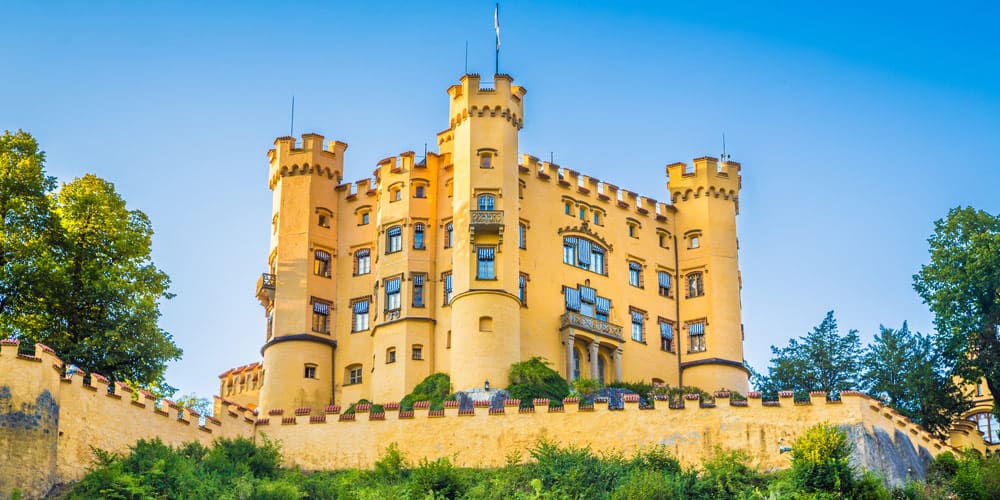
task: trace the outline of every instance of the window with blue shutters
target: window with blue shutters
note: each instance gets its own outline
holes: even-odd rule
[[[477,247],[477,279],[484,280],[491,279],[495,279],[495,247]]]
[[[414,225],[413,249],[425,249],[425,225],[422,223],[418,223]]]
[[[628,267],[629,285],[636,287],[642,287],[642,266],[640,263],[633,261],[628,261]]]
[[[660,336],[661,350],[668,352],[673,352],[673,324],[666,320],[660,317],[659,322]]]
[[[369,329],[369,318],[370,298],[364,298],[362,299],[356,299],[351,303],[352,311],[352,331],[355,332],[367,330]]]
[[[393,279],[389,279],[384,281],[385,291],[385,311],[398,311],[401,307],[401,278],[395,278]]]
[[[402,228],[399,226],[393,226],[386,231],[386,254],[402,251]]]
[[[689,344],[688,352],[704,352],[706,349],[705,334],[705,321],[696,321],[688,324]]]
[[[668,272],[664,271],[658,271],[658,291],[659,295],[666,297],[671,297],[671,276]]]
[[[370,257],[371,250],[366,248],[364,249],[360,249],[355,252],[355,275],[362,275],[369,274],[371,270]]]
[[[564,237],[563,254],[563,263],[591,271],[601,275],[605,274],[605,250],[599,245],[585,238],[570,236]]]
[[[313,312],[312,317],[312,329],[314,332],[325,333],[329,333],[329,319],[331,302],[320,300],[321,299],[311,298]]]
[[[320,276],[329,278],[331,275],[330,267],[331,259],[331,255],[329,252],[322,250],[315,250],[314,255],[314,274]]]
[[[412,305],[415,307],[424,307],[424,297],[425,275],[421,274],[417,274],[413,276],[412,287]]]
[[[632,340],[640,342],[644,342],[644,312],[636,309],[631,309],[630,313],[631,317],[631,322]]]

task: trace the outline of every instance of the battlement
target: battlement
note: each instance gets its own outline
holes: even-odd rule
[[[741,187],[740,162],[724,161],[720,163],[718,159],[713,157],[702,157],[694,160],[692,165],[680,162],[667,165],[666,170],[668,181],[668,190],[674,204],[707,195],[712,197],[733,200],[737,205],[738,213],[738,198]]]
[[[270,165],[269,186],[273,189],[279,177],[289,175],[310,175],[314,174],[326,177],[340,183],[343,176],[343,157],[348,145],[339,141],[330,141],[324,145],[324,136],[313,133],[307,133],[302,136],[302,147],[296,147],[296,138],[288,136],[279,137],[275,141],[275,147],[267,152]]]
[[[510,75],[502,74],[494,75],[494,88],[481,88],[481,79],[479,74],[466,74],[461,77],[460,84],[449,87],[448,92],[450,96],[450,128],[453,129],[471,117],[499,117],[506,120],[519,130],[523,127],[523,97],[528,93],[524,87],[513,85],[513,79]]]

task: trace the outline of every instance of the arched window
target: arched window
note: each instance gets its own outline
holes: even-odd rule
[[[989,444],[1000,444],[1000,423],[995,415],[990,412],[975,413],[967,418],[969,420],[976,423],[978,429],[983,435],[984,441]]]
[[[485,211],[490,211],[495,210],[495,196],[490,194],[482,194],[478,196],[478,210]]]
[[[569,236],[564,237],[563,258],[564,263],[592,271],[598,274],[605,274],[605,251],[603,247],[588,239],[580,237]]]

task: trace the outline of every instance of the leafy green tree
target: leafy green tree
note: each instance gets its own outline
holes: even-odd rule
[[[55,188],[55,179],[44,172],[44,155],[31,135],[22,131],[14,133],[6,130],[0,138],[0,332],[0,336],[18,335],[34,326],[28,319],[37,316],[37,312],[45,306],[45,296],[54,288],[52,268],[58,241],[58,225],[51,209],[51,201],[47,194]]]
[[[856,330],[850,330],[846,335],[840,335],[833,311],[829,311],[822,322],[806,335],[789,341],[788,346],[783,348],[771,347],[773,356],[767,376],[755,374],[754,383],[760,390],[773,393],[779,390],[792,390],[802,394],[809,391],[825,391],[831,394],[837,394],[844,390],[852,390],[856,388],[860,367],[858,355],[861,350],[861,344]]]
[[[936,221],[934,234],[928,239],[931,262],[921,267],[920,272],[914,276],[914,288],[934,314],[936,331],[935,342],[943,354],[955,366],[955,373],[969,383],[975,383],[984,377],[994,397],[994,406],[998,407],[1000,395],[1000,217],[969,207],[959,207],[950,210],[946,218]]]
[[[528,360],[512,364],[508,372],[509,382],[508,391],[513,398],[521,399],[523,405],[530,406],[533,398],[547,398],[554,402],[561,402],[569,393],[569,386],[565,379],[557,372],[548,366],[547,362],[543,358],[533,357]]]
[[[809,428],[806,433],[795,441],[792,448],[792,463],[791,476],[794,484],[803,492],[835,492],[846,493],[850,492],[854,484],[853,470],[849,463],[849,458],[852,451],[852,445],[845,432],[831,425],[823,423]]]
[[[935,347],[931,337],[910,332],[905,321],[901,328],[896,330],[880,326],[880,332],[866,350],[863,359],[862,387],[868,392],[882,397],[900,412],[941,438],[946,437],[951,421],[971,406],[947,371],[945,361]]]

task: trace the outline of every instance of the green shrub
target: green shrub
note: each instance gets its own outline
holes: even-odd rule
[[[602,459],[592,454],[589,447],[579,448],[571,445],[563,448],[546,441],[542,441],[529,451],[535,462],[533,466],[533,476],[541,480],[543,485],[557,495],[573,498],[593,498],[605,495],[612,490],[617,480],[625,475],[626,467],[620,456],[606,456]]]
[[[639,450],[630,461],[629,468],[634,469],[650,470],[662,473],[674,475],[678,474],[682,471],[680,463],[677,459],[668,452],[664,446],[658,445],[653,445]]]
[[[241,437],[233,438],[220,438],[215,440],[212,447],[206,455],[203,461],[205,471],[219,475],[223,480],[248,475],[259,479],[276,477],[281,461],[281,454],[279,445],[265,436],[261,438],[262,444],[256,444],[248,438]]]
[[[405,457],[398,447],[397,443],[394,442],[389,444],[378,460],[374,463],[373,478],[377,481],[385,483],[397,483],[404,479],[407,471],[407,466]]]
[[[413,391],[405,396],[400,402],[400,406],[402,410],[413,410],[413,402],[424,401],[429,401],[431,409],[443,409],[443,403],[451,393],[451,383],[449,375],[442,373],[436,373],[427,377],[414,387]]]
[[[507,389],[512,398],[520,399],[523,406],[530,406],[534,398],[547,398],[554,401],[560,401],[569,395],[569,387],[565,379],[557,372],[548,366],[547,361],[539,357],[534,357],[524,361],[512,364],[508,373],[509,385]]]
[[[429,493],[433,493],[434,498],[460,498],[466,489],[464,482],[459,472],[447,457],[442,457],[432,461],[424,459],[420,461],[419,465],[411,471],[408,483],[408,488],[411,498],[423,498]]]
[[[602,388],[602,384],[598,379],[592,378],[582,377],[575,379],[572,383],[573,394],[581,399],[581,401],[592,402],[594,394]]]
[[[703,463],[703,471],[700,477],[701,481],[700,487],[708,496],[718,498],[732,498],[747,495],[756,489],[765,485],[765,479],[762,474],[749,465],[750,455],[742,450],[723,451],[720,447],[716,447],[712,456]]]
[[[949,451],[945,451],[934,458],[927,471],[927,482],[934,484],[946,484],[950,483],[957,473],[959,466],[958,458],[954,454]]]
[[[850,493],[853,487],[853,471],[848,462],[852,447],[845,432],[831,425],[823,423],[809,428],[804,435],[795,441],[792,451],[792,465],[791,480],[802,492],[823,492]]]
[[[625,478],[619,487],[612,492],[611,499],[616,500],[631,500],[635,499],[654,500],[669,500],[683,497],[676,490],[676,486],[673,481],[662,473],[651,469],[638,469],[630,472]]]

